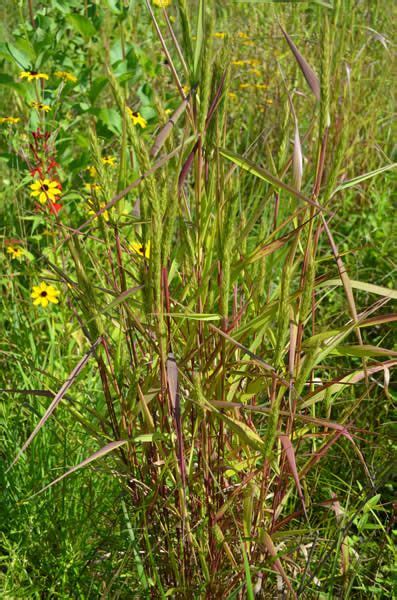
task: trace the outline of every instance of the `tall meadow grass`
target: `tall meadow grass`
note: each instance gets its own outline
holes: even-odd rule
[[[392,375],[397,359],[391,332],[397,294],[384,267],[369,269],[362,279],[356,261],[371,231],[348,229],[359,212],[374,216],[368,197],[386,194],[394,179],[388,71],[392,52],[386,2],[248,3],[106,2],[31,4],[6,15],[10,26],[0,59],[5,65],[0,81],[4,114],[19,115],[17,123],[3,121],[2,238],[4,242],[3,319],[6,335],[2,345],[4,409],[6,512],[13,524],[4,534],[4,597],[164,598],[391,597],[390,557],[393,553],[388,460],[392,448],[386,424],[392,417]],[[49,539],[48,522],[55,507],[63,514],[61,530],[52,533],[46,552],[62,556],[62,582],[45,579],[25,541],[23,568],[17,530],[28,532],[25,518],[34,524],[34,543]],[[75,550],[72,533],[82,527],[81,548]],[[385,200],[378,200],[387,221],[392,211]],[[50,198],[50,182],[60,192]]]

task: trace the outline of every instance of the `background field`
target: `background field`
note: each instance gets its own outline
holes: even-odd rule
[[[314,2],[163,2],[124,1],[33,0],[0,6],[0,211],[1,319],[0,364],[1,409],[0,594],[2,598],[392,598],[395,591],[395,530],[393,465],[395,461],[396,271],[395,82],[394,3],[387,0],[327,0]],[[60,293],[47,306],[34,304],[31,292],[44,281]],[[91,461],[66,477],[61,476],[90,457]],[[32,196],[35,181],[44,195]]]

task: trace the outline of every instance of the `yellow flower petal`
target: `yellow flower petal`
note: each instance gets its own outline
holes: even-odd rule
[[[57,71],[53,74],[57,77],[66,81],[69,81],[73,83],[77,82],[77,77],[67,72],[63,71]]]

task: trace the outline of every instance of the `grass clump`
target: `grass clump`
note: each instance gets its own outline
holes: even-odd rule
[[[1,58],[2,138],[3,325],[8,334],[2,344],[4,522],[1,588],[5,597],[206,597],[210,598],[299,597],[387,597],[393,594],[392,443],[393,369],[397,363],[393,339],[393,240],[381,230],[393,232],[387,194],[395,181],[391,130],[392,102],[388,94],[391,43],[385,2],[288,5],[213,5],[176,2],[65,5],[56,2],[6,14]]]

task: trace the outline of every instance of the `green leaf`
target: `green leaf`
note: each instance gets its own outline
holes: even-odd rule
[[[20,38],[21,39],[14,40],[14,44],[8,43],[6,45],[8,52],[21,69],[27,69],[28,67],[32,67],[34,62],[36,58],[36,55],[33,47],[28,40]]]
[[[159,432],[155,432],[151,433],[141,434],[133,438],[132,442],[135,443],[152,443],[158,440],[165,440],[171,437],[167,434],[166,434]]]
[[[175,318],[182,318],[190,320],[205,321],[215,321],[221,319],[220,315],[216,314],[195,313],[191,313],[185,312],[187,313],[166,313],[166,315]]]
[[[361,382],[366,377],[385,370],[395,367],[397,364],[397,360],[392,360],[363,369],[351,373],[339,380],[333,383],[324,386],[317,391],[313,392],[303,399],[303,402],[300,406],[301,410],[307,408],[324,399],[327,394],[333,396],[357,383]]]
[[[244,563],[245,578],[247,591],[247,599],[250,600],[254,600],[255,596],[253,588],[249,562],[246,550],[243,543],[241,543],[241,547],[243,555]]]
[[[114,109],[103,108],[99,110],[98,116],[102,123],[107,126],[109,130],[116,134],[121,134],[122,130],[122,119],[119,113]]]
[[[397,165],[397,163],[393,163],[356,177],[341,184],[335,189],[331,195],[332,196],[338,192],[347,189],[356,185],[366,180],[376,176],[388,170],[394,169]]]
[[[145,591],[149,589],[149,582],[145,572],[144,564],[143,563],[139,552],[139,548],[136,542],[136,538],[133,526],[132,525],[126,505],[122,497],[121,499],[121,503],[127,527],[127,530],[131,540],[132,544],[132,549],[136,566],[136,570],[140,583],[143,587]]]
[[[81,15],[77,14],[70,14],[66,16],[66,19],[71,26],[79,33],[84,37],[87,38],[94,36],[97,32],[97,31],[92,22],[87,18]]]
[[[228,150],[220,148],[219,150],[220,154],[238,166],[259,178],[269,183],[278,189],[283,189],[298,199],[302,200],[307,203],[314,206],[319,209],[323,208],[317,203],[313,201],[302,193],[291,186],[283,182],[266,170],[256,165],[251,161],[238,154]]]
[[[107,78],[102,76],[95,79],[92,84],[88,95],[90,100],[92,104],[95,104],[98,97],[101,93],[108,83],[108,79]]]
[[[381,497],[381,494],[376,494],[376,495],[369,499],[366,503],[363,508],[363,512],[365,513],[370,511],[374,509],[378,504]]]
[[[107,0],[107,3],[110,9],[115,15],[119,15],[122,14],[122,11],[120,10],[119,3],[117,0]]]
[[[363,291],[392,299],[397,299],[397,290],[391,289],[376,285],[365,282],[354,280],[350,280],[351,287],[359,290]],[[328,280],[319,284],[317,287],[324,287],[341,286],[343,282],[339,279],[331,279],[333,280]]]
[[[197,35],[195,51],[194,62],[194,75],[196,80],[197,80],[199,64],[202,50],[204,35],[204,0],[200,0],[198,11],[197,31]]]
[[[259,451],[263,453],[265,448],[264,442],[257,433],[242,421],[238,421],[229,417],[222,413],[215,413],[218,417],[222,419],[237,436],[239,437],[240,441],[246,444],[253,449]]]
[[[141,286],[135,286],[128,289],[123,292],[107,305],[101,309],[103,314],[111,310],[120,304],[126,301],[130,296],[138,291],[143,287]]]
[[[379,356],[397,356],[397,352],[388,349],[366,344],[361,345],[342,345],[335,348],[330,354],[337,354],[341,355],[362,357]]]

